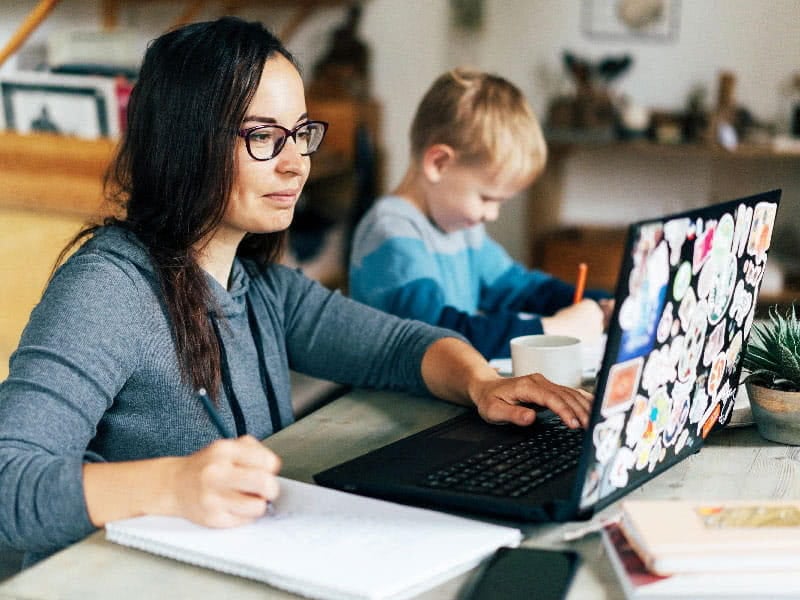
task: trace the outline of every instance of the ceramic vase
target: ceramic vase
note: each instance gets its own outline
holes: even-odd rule
[[[800,392],[795,392],[776,390],[748,382],[746,385],[754,420],[760,435],[768,440],[791,445],[800,445]]]

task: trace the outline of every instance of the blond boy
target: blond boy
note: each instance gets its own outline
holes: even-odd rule
[[[520,90],[502,77],[458,68],[439,77],[423,97],[411,126],[411,162],[402,181],[392,194],[379,199],[359,223],[354,236],[349,273],[349,289],[353,298],[393,314],[450,328],[464,334],[486,358],[508,357],[510,337],[543,332],[574,335],[585,339],[600,335],[610,305],[605,301],[602,308],[595,300],[607,297],[604,292],[588,291],[585,301],[572,305],[574,287],[543,272],[528,269],[511,258],[504,249],[487,235],[483,224],[497,219],[502,204],[528,187],[545,168],[547,148],[539,123]]]

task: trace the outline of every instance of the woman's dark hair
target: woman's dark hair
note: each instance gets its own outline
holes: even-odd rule
[[[261,24],[227,16],[215,21],[189,24],[162,35],[150,43],[127,107],[127,126],[122,142],[104,180],[107,199],[125,209],[125,216],[106,219],[105,224],[115,224],[133,232],[149,251],[171,322],[178,359],[184,380],[196,388],[205,387],[215,399],[220,385],[220,346],[207,313],[213,297],[193,248],[221,222],[234,183],[236,136],[260,80],[266,59],[278,53],[297,65],[282,43]],[[286,232],[246,235],[237,252],[265,264],[278,258],[283,247]],[[74,241],[92,232],[97,227],[88,229]]]

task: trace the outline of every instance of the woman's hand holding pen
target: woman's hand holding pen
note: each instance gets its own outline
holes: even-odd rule
[[[188,456],[170,456],[136,461],[88,463],[83,465],[84,494],[90,521],[98,528],[110,521],[149,514],[179,516],[209,527],[229,527],[247,523],[261,516],[268,511],[269,502],[278,497],[279,487],[276,476],[281,466],[280,458],[253,437],[245,435],[235,439],[221,439]]]
[[[220,439],[194,454],[176,459],[174,476],[171,483],[171,508],[170,513],[209,527],[230,527],[244,524],[263,516],[268,509],[268,502],[275,500],[279,493],[279,485],[276,478],[281,466],[281,459],[252,436],[245,435],[235,439]]]

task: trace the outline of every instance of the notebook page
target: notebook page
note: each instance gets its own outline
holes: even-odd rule
[[[313,598],[405,598],[416,594],[471,568],[501,545],[517,546],[522,534],[515,529],[355,495],[281,478],[281,496],[276,502],[276,514],[264,517],[251,524],[231,529],[209,529],[179,518],[150,516],[109,523],[106,528],[109,540],[205,567],[267,582],[275,586]]]

